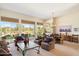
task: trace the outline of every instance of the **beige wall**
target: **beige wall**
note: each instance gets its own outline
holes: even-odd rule
[[[60,26],[67,25],[71,25],[72,27],[72,33],[73,33],[77,34],[75,33],[79,34],[79,32],[75,32],[74,33],[73,28],[79,28],[79,10],[75,10],[75,11],[69,13],[63,16],[58,18],[57,21],[58,26],[57,27],[57,32],[59,33],[58,29]]]
[[[0,16],[12,17],[13,18],[21,19],[33,21],[39,22],[43,22],[44,21],[39,18],[26,15],[15,12],[3,9],[0,9]]]

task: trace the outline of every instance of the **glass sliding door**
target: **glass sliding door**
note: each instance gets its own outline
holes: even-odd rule
[[[0,30],[2,38],[4,35],[8,41],[13,41],[14,37],[12,36],[19,32],[16,31],[18,31],[17,27],[17,23],[12,22],[8,22],[2,21],[0,23]]]
[[[28,34],[29,36],[29,37],[34,35],[34,24],[21,24],[21,32],[25,34]]]

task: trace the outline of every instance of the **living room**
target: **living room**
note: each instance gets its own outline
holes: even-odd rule
[[[77,3],[0,3],[0,39],[1,43],[0,41],[1,46],[0,46],[0,50],[5,52],[4,54],[2,51],[1,56],[9,55],[7,56],[79,56],[79,28],[78,24],[79,25],[78,21],[79,17],[78,18],[79,12],[78,13],[79,8],[79,4]],[[24,40],[24,42],[26,45],[26,47],[23,46],[25,46],[22,41],[21,43],[19,40],[20,44],[18,44],[18,40],[17,39],[21,38],[23,37],[22,36],[28,40]],[[4,48],[5,46],[6,45],[9,47],[5,48]],[[9,42],[5,44],[2,44],[6,42]],[[5,51],[8,49],[10,51]],[[2,46],[4,49],[1,48]],[[22,40],[24,39],[20,39]]]

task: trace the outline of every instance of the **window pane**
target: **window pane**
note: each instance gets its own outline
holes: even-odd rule
[[[29,36],[33,36],[34,34],[34,24],[23,24],[22,23],[21,28],[22,33],[29,34]]]
[[[17,23],[10,22],[6,22],[2,21],[0,23],[0,33],[1,31],[0,36],[4,37],[2,36],[5,36],[8,41],[13,41],[14,38],[13,35],[18,32],[15,32],[19,30],[15,29],[18,27],[16,27]]]

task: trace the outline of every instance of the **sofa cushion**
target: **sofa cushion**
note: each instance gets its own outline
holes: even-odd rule
[[[51,42],[53,39],[49,37],[47,38],[46,39],[45,37],[44,42],[50,43],[48,42]]]

